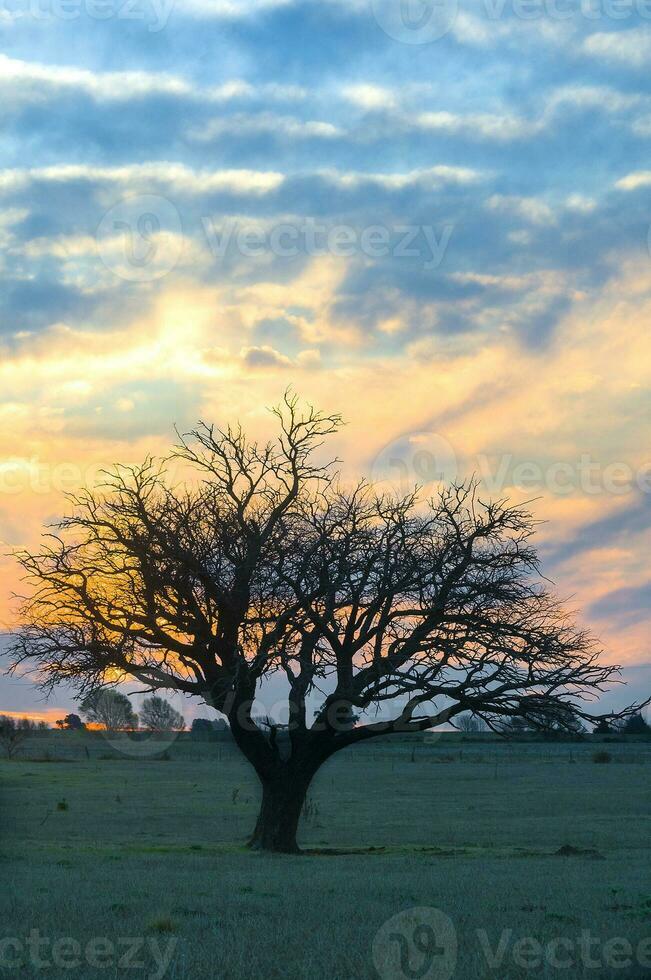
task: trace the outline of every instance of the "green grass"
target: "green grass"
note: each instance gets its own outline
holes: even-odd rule
[[[396,960],[373,962],[373,939],[388,918],[415,907],[440,908],[452,921],[459,949],[454,978],[587,977],[651,977],[651,941],[647,966],[635,954],[630,968],[604,965],[603,943],[618,937],[636,946],[651,935],[651,743],[610,744],[611,764],[594,764],[595,744],[498,743],[450,738],[431,743],[381,742],[333,758],[316,779],[300,834],[301,845],[320,853],[291,857],[249,853],[242,847],[255,819],[259,789],[247,766],[227,742],[198,744],[181,739],[169,749],[170,761],[123,759],[100,738],[57,733],[32,741],[23,754],[51,762],[20,760],[0,763],[2,821],[0,918],[2,937],[25,941],[33,928],[49,941],[69,936],[82,944],[105,937],[123,954],[129,937],[141,937],[140,967],[117,966],[117,955],[104,968],[85,961],[77,968],[36,969],[23,948],[20,968],[0,970],[1,976],[106,978],[158,976],[154,951],[172,953],[167,978],[328,978],[401,977]],[[597,966],[586,966],[577,952],[573,968],[528,968],[517,956],[519,938],[578,941],[582,930],[591,930]],[[504,930],[509,930],[503,962],[490,966],[481,944],[497,947]],[[433,960],[433,980],[450,977]],[[578,852],[565,858],[555,853],[567,844]],[[412,966],[423,961],[412,949]]]

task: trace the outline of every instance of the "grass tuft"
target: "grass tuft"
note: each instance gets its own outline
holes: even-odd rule
[[[147,929],[150,932],[154,932],[162,934],[167,934],[177,932],[177,924],[168,916],[162,916],[153,920],[148,924]]]

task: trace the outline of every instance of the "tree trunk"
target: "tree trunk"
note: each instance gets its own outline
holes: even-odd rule
[[[299,821],[311,778],[302,775],[298,777],[288,772],[284,772],[272,778],[261,780],[263,793],[261,807],[253,834],[248,843],[249,848],[280,853],[300,853],[296,838]]]

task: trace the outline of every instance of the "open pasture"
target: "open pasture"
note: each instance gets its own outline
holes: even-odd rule
[[[118,754],[99,734],[50,733],[30,739],[18,760],[0,762],[2,822],[2,900],[3,976],[212,978],[314,978],[352,980],[375,977],[492,978],[551,977],[651,977],[651,743],[630,741],[625,744],[512,742],[447,736],[377,742],[337,756],[316,777],[301,824],[300,841],[307,854],[289,857],[248,852],[243,845],[255,819],[259,795],[255,779],[227,739],[199,744],[182,735],[163,755],[137,759]],[[414,908],[438,909],[451,923],[447,955],[411,949],[405,962],[375,938],[388,919]],[[43,940],[38,967],[28,940],[34,929]],[[608,751],[610,763],[593,762],[596,751]],[[409,918],[397,926],[411,943]]]

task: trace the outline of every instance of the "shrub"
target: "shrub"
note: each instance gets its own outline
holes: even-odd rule
[[[614,728],[605,720],[603,719],[598,722],[593,731],[593,734],[600,735],[614,734]]]
[[[165,916],[154,919],[148,926],[149,931],[160,933],[172,933],[176,931],[176,925],[170,917]]]
[[[210,740],[214,734],[214,729],[212,723],[209,719],[201,718],[196,718],[192,723],[190,733],[192,740]]]
[[[61,730],[70,730],[81,731],[85,730],[86,726],[85,724],[77,714],[72,713],[67,715],[62,719],[56,720],[56,726]]]
[[[638,735],[648,734],[651,733],[651,729],[641,714],[636,714],[628,718],[621,730],[622,730],[623,734]]]
[[[16,754],[27,737],[37,730],[37,724],[26,718],[15,719],[9,716],[0,715],[0,743],[4,749],[8,758],[13,758]]]
[[[612,762],[612,755],[608,752],[604,750],[594,752],[592,759],[594,763],[601,764],[606,764]]]

